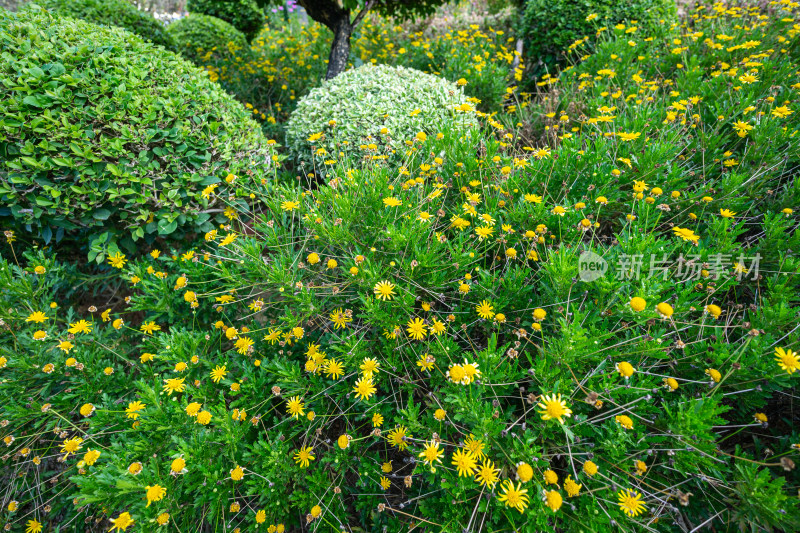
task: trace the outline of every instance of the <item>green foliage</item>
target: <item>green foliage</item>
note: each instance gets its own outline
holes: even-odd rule
[[[129,0],[35,0],[35,3],[59,15],[82,19],[97,24],[121,27],[138,35],[142,38],[171,50],[174,46],[174,42],[167,32],[163,24],[148,14],[139,10]]]
[[[180,54],[195,63],[201,66],[213,61],[220,60],[233,64],[237,63],[239,55],[247,55],[248,46],[244,34],[225,21],[212,16],[196,14],[191,14],[170,24],[167,30],[176,43],[176,47]]]
[[[117,28],[95,26],[84,21],[58,17],[35,7],[16,14],[1,13],[0,40],[4,52],[0,61],[0,97],[4,110],[0,143],[0,217],[23,235],[38,236],[49,242],[71,232],[85,230],[96,245],[91,257],[103,262],[105,246],[116,239],[132,252],[135,240],[160,236],[182,237],[187,231],[208,231],[226,206],[214,196],[203,198],[202,189],[220,181],[230,173],[239,174],[242,196],[265,190],[262,181],[274,166],[271,159],[273,152],[242,106],[208,80],[206,75],[178,57]]]
[[[287,125],[287,145],[297,158],[308,163],[321,163],[342,157],[338,152],[347,152],[352,157],[369,160],[390,158],[395,159],[405,152],[415,135],[421,132],[434,134],[447,129],[458,132],[476,124],[472,115],[463,109],[472,110],[460,89],[454,84],[440,78],[402,67],[374,66],[368,64],[346,72],[314,89],[299,102]]]
[[[34,518],[50,529],[94,519],[99,530],[129,512],[135,533],[172,529],[191,532],[238,527],[243,531],[388,531],[576,532],[729,530],[797,531],[798,433],[795,404],[800,376],[800,273],[798,220],[800,148],[797,64],[792,53],[796,7],[787,3],[771,12],[738,8],[694,11],[683,26],[646,38],[611,29],[591,43],[594,55],[542,81],[542,95],[518,95],[499,113],[461,112],[479,127],[425,124],[426,137],[404,140],[394,155],[386,145],[357,152],[340,143],[323,181],[280,181],[257,202],[243,201],[238,180],[220,182],[213,196],[235,202],[227,220],[198,239],[152,243],[140,257],[98,269],[111,288],[101,295],[84,294],[74,307],[64,296],[77,275],[48,248],[20,255],[8,233],[0,262],[0,432],[6,498],[19,502],[19,510],[0,511],[14,532]],[[585,251],[596,253],[609,269],[597,279],[586,278]],[[518,509],[503,500],[511,482],[524,494]],[[460,476],[453,461],[458,452],[477,462]],[[644,508],[625,513],[623,489],[636,496]],[[499,482],[482,484],[476,469],[495,473]],[[83,439],[74,454],[62,449],[72,437]],[[438,446],[441,462],[425,463],[426,453]],[[314,455],[306,466],[295,457],[308,448]],[[164,499],[147,497],[155,486],[165,489]],[[302,74],[310,44],[295,66]],[[334,138],[342,120],[322,132]],[[760,256],[759,272],[744,272]],[[365,380],[375,388],[357,395]]]
[[[227,22],[242,33],[248,41],[254,38],[265,22],[266,18],[263,11],[255,0],[188,0],[186,7],[189,12],[212,16]]]
[[[434,14],[437,8],[449,2],[449,0],[406,0],[402,1],[388,0],[378,0],[370,4],[370,9],[375,11],[386,17],[390,17],[399,20],[417,20]],[[368,3],[364,0],[344,0],[342,3],[344,7],[353,10],[361,9]]]
[[[733,496],[728,503],[733,511],[731,522],[737,526],[743,532],[748,530],[754,533],[758,531],[795,531],[800,529],[800,510],[793,498],[787,497],[784,491],[784,486],[786,481],[784,477],[773,478],[768,469],[759,467],[751,462],[736,462],[733,481],[734,489]]]
[[[593,35],[599,27],[611,27],[620,23],[628,23],[630,27],[638,27],[637,34],[650,36],[662,29],[668,28],[674,20],[676,11],[675,0],[631,0],[627,1],[611,0],[530,0],[525,3],[523,12],[517,28],[518,35],[525,40],[525,54],[532,66],[537,60],[551,68],[557,63],[563,62],[563,53],[575,42]],[[597,15],[591,20],[586,19],[592,15]]]
[[[523,71],[512,72],[514,42],[501,30],[471,26],[459,31],[452,31],[427,39],[423,33],[413,33],[400,40],[395,35],[385,35],[386,39],[395,44],[393,50],[385,50],[381,44],[373,45],[374,37],[368,32],[357,44],[368,48],[362,54],[377,57],[378,61],[415,69],[442,77],[453,82],[460,80],[466,81],[463,91],[467,96],[477,99],[476,107],[485,112],[495,112],[501,109],[507,96],[506,90],[516,74],[517,81]],[[403,47],[404,53],[392,53],[397,47]]]
[[[477,109],[486,112],[497,112],[506,102],[508,85],[522,80],[522,66],[512,73],[514,39],[502,30],[465,23],[463,29],[449,31],[429,37],[418,31],[411,32],[387,19],[368,15],[353,31],[350,67],[357,67],[366,63],[412,68],[453,81],[464,80],[463,92]],[[295,16],[287,23],[264,27],[251,44],[250,51],[238,50],[232,55],[209,55],[197,59],[224,88],[243,102],[253,107],[253,116],[261,120],[265,132],[274,137],[282,137],[284,125],[300,99],[320,84],[325,75],[326,66],[323,60],[329,52],[333,33],[318,23],[303,24]]]
[[[516,5],[516,1],[506,0],[487,0],[487,4],[488,10],[490,15],[495,15],[508,8],[512,5]]]
[[[393,18],[397,20],[417,20],[434,14],[437,8],[449,2],[449,0],[406,0],[402,1],[388,0],[378,0],[369,3],[371,10],[379,13],[383,16]],[[368,4],[366,0],[324,0],[313,7],[328,12],[333,9],[343,8],[352,12],[358,12]],[[270,5],[284,5],[283,0],[256,0],[257,4],[265,9]]]

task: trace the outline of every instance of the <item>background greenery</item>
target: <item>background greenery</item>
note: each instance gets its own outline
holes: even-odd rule
[[[691,531],[697,528],[790,531],[800,528],[796,396],[798,332],[798,89],[797,5],[780,1],[765,7],[707,3],[653,29],[595,19],[585,41],[563,51],[555,70],[537,75],[535,53],[516,54],[519,32],[471,5],[450,6],[424,22],[402,24],[372,16],[359,27],[338,101],[319,97],[330,33],[297,17],[273,17],[248,46],[196,59],[207,73],[128,34],[35,12],[4,16],[1,144],[18,167],[26,149],[42,161],[71,155],[58,135],[73,135],[93,154],[90,115],[75,107],[79,94],[102,95],[102,113],[115,113],[134,124],[173,115],[187,139],[201,139],[218,164],[175,175],[177,193],[217,211],[207,225],[137,240],[135,251],[79,240],[49,244],[20,218],[7,217],[0,261],[0,443],[4,492],[0,517],[15,532],[41,524],[53,530],[106,529],[130,513],[129,531],[297,531],[430,529],[436,531]],[[403,150],[369,140],[376,132],[349,118],[364,73],[391,72],[362,64],[413,67],[443,77],[412,76],[411,88],[433,83],[457,101],[472,97],[466,130],[432,120],[450,110],[396,99],[383,112]],[[340,130],[371,155],[334,143],[321,180],[291,158],[337,139]],[[144,56],[165,61],[162,94],[135,76],[120,89],[118,64],[148,65]],[[598,280],[582,281],[579,257],[588,250],[602,256],[610,270]],[[474,458],[497,483],[459,474],[452,461],[458,452]],[[53,75],[51,49],[73,51],[88,66]],[[559,394],[572,413],[562,421],[542,418],[546,397]],[[618,503],[623,489],[640,496],[645,512],[630,517]],[[526,492],[521,511],[505,504],[509,481]],[[437,442],[443,457],[434,472],[423,456]],[[375,392],[359,399],[353,388],[371,378]],[[289,148],[282,148],[285,124],[299,125]],[[72,129],[52,118],[57,110],[82,127]],[[303,467],[295,456],[309,446],[315,458]],[[28,165],[18,179],[38,179],[41,169]],[[481,371],[473,380],[453,379],[467,367]],[[576,28],[587,20],[578,9],[567,12]],[[63,448],[72,437],[84,439],[73,455]],[[91,250],[102,264],[88,269],[83,257]],[[32,131],[20,142],[21,113]],[[293,398],[303,403],[303,415],[288,411]],[[0,183],[17,193],[9,170]],[[759,254],[759,274],[746,271]],[[101,53],[91,42],[112,43]]]
[[[97,24],[122,27],[146,40],[171,50],[175,44],[161,23],[139,10],[127,0],[36,0],[39,5],[62,16],[66,16],[86,20]]]
[[[518,35],[525,40],[526,54],[537,62],[538,69],[552,69],[558,64],[564,62],[563,52],[577,41],[588,39],[601,27],[607,29],[621,23],[629,23],[628,32],[653,37],[669,29],[676,21],[676,2],[669,0],[634,0],[623,2],[608,0],[529,0],[524,3],[517,29]]]
[[[265,17],[262,10],[255,0],[188,0],[186,6],[189,12],[212,16],[227,22],[244,34],[247,39],[251,40],[258,32],[265,22]]]
[[[212,16],[192,13],[172,23],[168,27],[167,32],[174,40],[180,54],[193,62],[201,65],[213,61],[230,62],[237,59],[241,55],[246,55],[247,49],[247,42],[245,36],[225,21]]]

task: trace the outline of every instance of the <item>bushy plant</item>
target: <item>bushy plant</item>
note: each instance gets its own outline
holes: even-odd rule
[[[788,2],[768,16],[756,9],[722,8],[692,13],[691,24],[647,42],[618,30],[600,36],[595,55],[548,82],[548,92],[503,116],[476,116],[483,130],[446,129],[412,141],[403,160],[364,166],[359,155],[346,153],[327,167],[328,183],[278,184],[260,205],[238,206],[229,224],[209,231],[200,242],[153,249],[138,261],[114,256],[109,267],[123,285],[105,301],[71,310],[57,293],[65,274],[51,249],[17,258],[13,241],[0,261],[0,437],[6,450],[0,464],[8,477],[3,516],[16,530],[87,521],[124,531],[204,531],[222,523],[244,531],[425,530],[440,531],[689,531],[699,528],[795,531],[800,527],[798,456],[800,441],[793,404],[800,374],[800,262],[794,252],[800,245],[798,67],[791,53],[795,6]],[[536,145],[517,145],[523,114],[541,114]],[[216,194],[236,195],[236,184],[224,183]]]
[[[514,59],[514,47],[513,38],[504,37],[504,32],[488,28],[471,27],[460,31],[449,31],[431,38],[425,38],[422,33],[414,33],[400,43],[403,47],[403,53],[396,53],[388,56],[385,60],[443,77],[451,81],[464,80],[464,93],[478,100],[475,107],[485,112],[496,112],[501,108],[507,95],[507,87],[522,78],[522,62],[516,72],[511,72]],[[379,47],[372,47],[371,52],[382,55]],[[371,36],[365,35],[365,41],[371,40]]]
[[[3,129],[0,138],[0,218],[18,232],[18,238],[29,236],[60,240],[65,233],[87,231],[95,247],[90,257],[103,261],[103,247],[115,238],[133,252],[135,240],[160,236],[180,237],[187,232],[207,231],[217,221],[227,220],[221,212],[237,198],[220,199],[205,189],[235,174],[242,195],[259,194],[273,168],[273,150],[243,107],[189,63],[118,28],[97,26],[77,19],[61,18],[36,7],[15,14],[1,13],[0,42],[4,51],[0,60],[0,100],[4,108]]]
[[[522,78],[522,63],[513,73],[514,53],[514,40],[501,30],[476,26],[431,35],[418,31],[413,32],[388,20],[375,16],[367,16],[353,34],[350,68],[368,63],[406,67],[443,77],[452,82],[464,80],[463,94],[478,100],[471,102],[483,112],[497,112],[505,102],[509,84],[517,84]],[[303,24],[294,17],[287,23],[263,28],[251,44],[250,54],[238,52],[232,57],[216,57],[200,58],[199,62],[211,72],[211,76],[241,101],[252,106],[253,115],[261,120],[264,130],[273,136],[282,136],[283,127],[300,99],[320,84],[325,75],[326,65],[319,60],[327,53],[333,35],[324,26],[315,23]]]
[[[233,66],[238,62],[240,57],[247,55],[248,49],[247,41],[244,35],[230,24],[216,17],[198,14],[191,14],[170,24],[167,31],[176,43],[176,47],[179,53],[196,64],[204,66],[220,61]],[[212,79],[216,79],[218,75],[212,75]]]
[[[258,109],[264,114],[265,126],[277,132],[283,126],[296,106],[299,99],[307,94],[310,89],[319,85],[325,74],[325,65],[317,60],[327,52],[332,36],[324,26],[317,24],[305,24],[293,17],[290,22],[275,28],[265,26],[251,44],[251,54],[248,63],[241,69],[227,75],[219,68],[221,79],[230,79],[237,87],[235,94]],[[262,96],[248,94],[255,88],[262,90]],[[250,79],[256,82],[246,84],[237,81]]]
[[[264,13],[256,0],[188,0],[186,5],[188,12],[212,16],[227,22],[244,34],[248,41],[254,38],[266,21]]]
[[[35,3],[59,15],[82,19],[96,24],[117,26],[126,29],[155,44],[163,46],[168,49],[174,49],[174,43],[163,24],[150,15],[138,9],[130,2],[126,0],[35,0]]]
[[[441,78],[403,67],[376,66],[366,64],[327,81],[300,100],[287,125],[287,145],[299,160],[326,166],[349,153],[351,157],[370,161],[401,158],[418,134],[422,138],[428,133],[447,130],[457,132],[475,125],[474,109],[457,85]]]
[[[584,0],[577,2],[570,0],[527,0],[517,30],[518,35],[525,39],[525,54],[531,65],[540,62],[550,68],[562,61],[564,52],[575,42],[593,35],[599,27],[610,27],[620,23],[628,23],[632,27],[638,28],[638,33],[650,36],[656,31],[662,28],[667,29],[675,20],[676,7],[675,0],[632,0],[628,1],[608,0]]]

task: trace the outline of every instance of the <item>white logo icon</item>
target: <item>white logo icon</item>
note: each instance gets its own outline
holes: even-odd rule
[[[584,251],[579,257],[579,276],[582,281],[587,282],[596,280],[603,276],[608,269],[608,265],[605,259],[596,253],[589,251]]]

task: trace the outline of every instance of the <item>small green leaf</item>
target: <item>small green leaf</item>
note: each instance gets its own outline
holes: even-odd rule
[[[111,211],[107,209],[103,208],[102,208],[95,210],[92,214],[93,218],[97,219],[98,220],[106,220],[110,217],[111,213]]]

